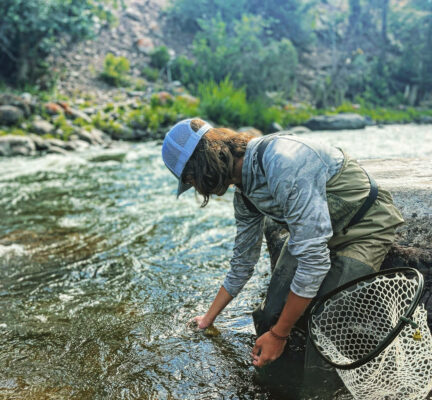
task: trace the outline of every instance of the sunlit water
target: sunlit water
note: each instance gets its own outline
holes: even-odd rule
[[[185,325],[191,317],[203,313],[220,286],[227,270],[235,232],[232,205],[232,192],[211,201],[207,208],[199,209],[199,200],[191,192],[175,200],[176,182],[162,164],[159,142],[133,145],[125,144],[114,152],[126,154],[123,160],[98,162],[94,158],[108,150],[95,150],[63,156],[49,155],[38,158],[20,158],[0,159],[0,399],[278,399],[274,391],[257,383],[249,355],[255,339],[251,313],[262,297],[269,279],[269,260],[264,247],[254,275],[241,294],[218,319],[216,325],[222,334],[214,337],[195,332]],[[432,157],[432,127],[393,126],[380,129],[306,134],[344,147],[352,155],[359,158]],[[343,394],[334,397],[340,399],[350,398]]]

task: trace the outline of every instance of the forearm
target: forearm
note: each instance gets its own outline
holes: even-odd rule
[[[221,287],[215,298],[212,303],[209,309],[205,315],[205,319],[211,324],[216,318],[219,314],[230,302],[233,298],[226,290],[222,285]]]
[[[290,333],[292,328],[297,321],[302,315],[312,300],[312,298],[307,298],[296,295],[294,292],[290,291],[287,298],[285,305],[279,318],[273,329],[276,334],[280,336],[288,336]]]

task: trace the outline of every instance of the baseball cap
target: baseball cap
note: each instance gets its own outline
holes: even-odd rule
[[[202,137],[208,130],[212,128],[211,124],[206,123],[196,132],[192,129],[191,124],[192,119],[185,119],[173,126],[166,135],[162,147],[162,157],[164,162],[167,167],[179,181],[177,193],[177,198],[181,194],[193,186],[192,185],[183,183],[181,176],[186,164],[192,155],[198,143]]]

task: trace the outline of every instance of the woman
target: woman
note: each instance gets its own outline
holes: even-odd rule
[[[204,198],[202,208],[207,204],[212,193],[222,197],[230,185],[235,185],[234,205],[237,230],[230,270],[206,314],[194,318],[199,328],[203,329],[209,326],[226,306],[240,291],[252,274],[260,254],[264,215],[288,226],[290,236],[284,246],[274,271],[266,299],[254,315],[259,336],[252,351],[254,365],[260,367],[277,359],[281,354],[292,329],[304,313],[313,298],[359,276],[378,270],[393,241],[396,227],[403,222],[402,216],[393,204],[390,194],[381,188],[377,192],[373,181],[357,163],[339,149],[281,133],[258,138],[246,133],[240,133],[224,128],[214,128],[200,119],[179,121],[166,135],[162,149],[162,155],[166,165],[179,181],[177,196],[193,186]]]

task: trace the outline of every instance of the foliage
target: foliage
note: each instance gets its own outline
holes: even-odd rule
[[[285,39],[278,41],[266,39],[264,32],[266,24],[260,17],[243,15],[242,19],[233,23],[233,30],[231,35],[228,31],[227,26],[219,17],[205,22],[201,20],[202,30],[196,35],[193,45],[193,52],[197,62],[193,64],[184,58],[176,60],[173,66],[173,75],[195,91],[199,82],[208,81],[221,82],[228,77],[236,87],[245,87],[248,97],[259,97],[267,91],[282,91],[287,96],[291,95],[295,88],[295,71],[297,64],[297,52],[289,40]]]
[[[67,43],[91,37],[100,23],[100,17],[105,18],[108,22],[112,21],[112,14],[105,6],[103,1],[93,0],[1,0],[0,5],[0,76],[19,83],[34,81],[51,67],[44,61],[47,56],[60,48]],[[51,76],[53,71],[49,71]]]
[[[261,100],[247,101],[246,92],[243,88],[235,89],[232,83],[227,78],[219,84],[212,82],[204,83],[199,86],[200,102],[198,113],[204,118],[215,122],[221,125],[232,126],[237,128],[243,126],[253,126],[267,132],[273,122],[282,122],[282,113],[275,107],[269,107]]]
[[[142,74],[148,81],[153,82],[157,81],[159,77],[159,72],[157,69],[149,67],[145,67],[142,71]]]
[[[203,23],[200,21],[209,21],[216,17],[222,21],[230,28],[245,15],[261,16],[268,25],[267,35],[276,39],[288,38],[298,47],[306,47],[312,43],[314,39],[313,27],[314,19],[314,15],[312,7],[316,1],[288,0],[283,1],[277,0],[184,0],[173,0],[169,13],[170,17],[185,30],[195,33],[203,29]]]
[[[189,59],[185,56],[181,55],[174,59],[169,67],[169,71],[173,80],[179,80],[186,86],[192,86],[196,82],[195,71],[195,65],[193,61]]]
[[[116,86],[120,86],[128,83],[127,73],[129,72],[130,68],[130,64],[127,58],[121,56],[115,57],[112,53],[108,53],[105,58],[104,63],[104,69],[101,74],[101,78],[110,84]]]
[[[170,59],[170,55],[166,46],[162,46],[155,48],[150,54],[150,65],[155,68],[160,69],[164,68],[168,63]]]
[[[143,103],[136,109],[131,111],[125,115],[125,121],[130,127],[152,131],[157,131],[161,128],[165,128],[184,118],[196,116],[198,112],[198,102],[192,101],[186,97],[178,96],[174,98],[169,97],[169,98],[162,100],[162,97],[157,95],[153,95],[149,104]]]

